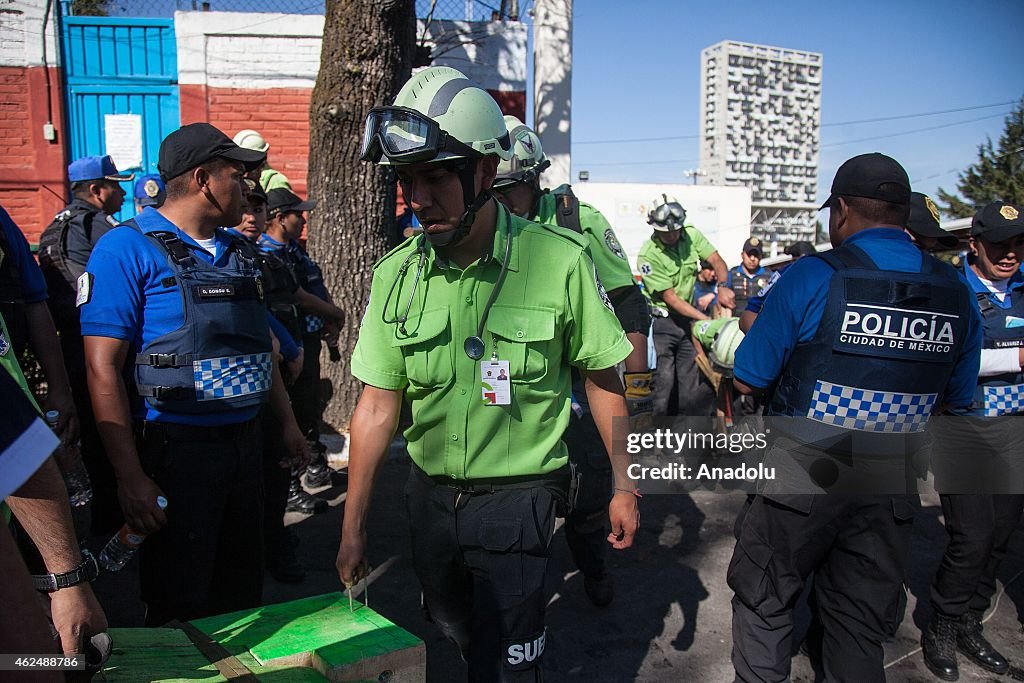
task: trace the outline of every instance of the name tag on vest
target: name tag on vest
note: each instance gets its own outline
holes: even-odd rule
[[[230,298],[235,296],[235,289],[234,285],[201,285],[196,287],[196,292],[201,299],[207,299]]]
[[[960,341],[954,338],[954,331],[958,326],[959,316],[953,314],[870,304],[847,303],[843,311],[839,333],[834,344],[836,350],[854,354],[930,362],[951,362]]]

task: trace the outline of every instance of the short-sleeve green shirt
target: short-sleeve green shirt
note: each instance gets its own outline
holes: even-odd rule
[[[686,225],[677,244],[669,248],[653,235],[641,248],[637,262],[646,294],[654,305],[664,309],[668,308],[660,293],[671,288],[675,290],[678,297],[686,302],[691,300],[697,276],[700,270],[700,261],[708,258],[716,249],[696,227]]]
[[[426,241],[414,236],[377,263],[352,362],[352,374],[364,383],[387,390],[403,390],[412,410],[412,425],[405,432],[411,459],[428,474],[463,480],[544,474],[565,466],[568,454],[561,439],[570,417],[570,364],[590,371],[612,367],[627,356],[632,348],[597,283],[594,266],[584,252],[584,241],[512,216],[503,206],[498,212],[496,235],[491,253],[463,269],[437,258]],[[487,318],[483,336],[486,361],[493,356],[510,364],[511,405],[487,405],[483,401],[480,362],[467,357],[463,340],[476,333],[483,310],[497,280],[510,233],[512,241],[507,275]],[[416,276],[420,253],[425,255],[422,273],[405,324],[392,323],[404,313]]]
[[[603,215],[591,205],[579,202],[580,226],[589,242],[590,255],[594,262],[603,285],[609,291],[636,284],[625,253],[621,246],[613,229]],[[546,191],[540,197],[533,221],[548,225],[558,225],[556,214],[557,200],[554,192]]]

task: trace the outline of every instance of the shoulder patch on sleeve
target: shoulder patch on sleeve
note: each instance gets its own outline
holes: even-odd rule
[[[594,270],[594,277],[597,290],[604,304],[610,311],[614,312],[614,308],[605,288],[603,285],[595,267]]]
[[[85,272],[77,279],[77,284],[76,307],[80,307],[89,302],[91,298],[93,280],[93,276],[90,272]]]
[[[618,257],[624,261],[628,260],[625,253],[617,239],[613,229],[609,228],[604,231],[604,241],[609,250]]]
[[[652,273],[653,269],[651,265],[647,262],[639,263],[639,268],[640,272],[644,275],[648,275]]]

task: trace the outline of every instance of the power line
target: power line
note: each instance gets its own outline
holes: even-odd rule
[[[934,111],[838,122],[819,124],[823,127],[879,122],[931,116],[1003,106],[1014,105],[1017,101],[1004,102]],[[616,144],[696,139],[700,138],[701,134],[690,134],[692,135],[657,137],[573,141],[572,145],[607,144]]]
[[[935,130],[995,118],[1003,117],[1006,113],[1000,113],[971,119],[904,131],[896,133],[875,136],[822,145],[822,149],[836,147],[851,144],[903,136],[906,135]]]

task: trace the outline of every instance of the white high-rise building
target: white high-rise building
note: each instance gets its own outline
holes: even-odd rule
[[[701,56],[701,171],[706,173],[701,182],[712,184],[749,186],[752,192],[751,233],[766,240],[786,244],[799,240],[814,241],[815,229],[822,73],[822,54],[732,41],[722,41],[703,50]]]

